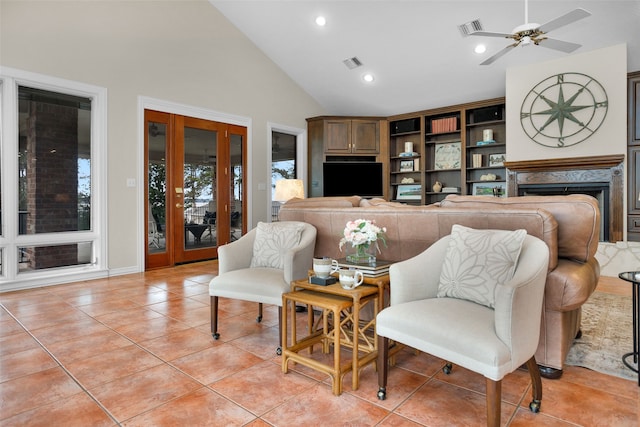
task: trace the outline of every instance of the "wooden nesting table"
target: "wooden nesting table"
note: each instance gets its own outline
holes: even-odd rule
[[[375,317],[383,305],[384,290],[389,284],[389,275],[374,278],[366,277],[363,284],[352,290],[344,290],[339,283],[326,286],[312,284],[307,280],[292,281],[292,291],[283,295],[282,329],[283,333],[282,369],[285,374],[288,370],[288,361],[293,361],[330,375],[333,382],[332,389],[335,396],[342,393],[342,379],[347,372],[352,371],[352,387],[355,391],[359,386],[359,371],[368,364],[376,360],[378,351],[375,330]],[[299,340],[297,334],[295,308],[296,303],[308,305],[308,320],[307,335]],[[333,344],[334,359],[332,367],[310,357],[315,344],[322,344],[323,352],[328,353],[330,345]],[[346,347],[352,350],[352,360],[344,364],[340,359],[340,347]],[[373,317],[364,321],[360,319],[361,310],[370,303],[373,310]],[[321,309],[322,327],[315,327],[313,307]],[[291,314],[290,329],[288,319]]]

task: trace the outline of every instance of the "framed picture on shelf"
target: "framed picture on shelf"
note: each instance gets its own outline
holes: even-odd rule
[[[459,169],[461,166],[461,142],[455,142],[451,143],[435,144],[434,169],[436,170]]]
[[[485,196],[506,197],[506,183],[497,181],[487,181],[485,182],[473,183],[472,195],[476,196],[478,195]]]
[[[400,172],[410,172],[414,171],[414,160],[401,160],[400,163]]]
[[[409,184],[402,184],[397,186],[397,190],[396,199],[399,200],[420,200],[422,193],[422,189],[421,185]]]
[[[504,166],[504,162],[505,160],[506,154],[502,153],[498,154],[490,154],[489,157],[489,167],[500,167]]]

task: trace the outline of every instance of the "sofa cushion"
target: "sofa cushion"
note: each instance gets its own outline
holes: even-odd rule
[[[597,200],[592,196],[579,194],[548,196],[526,196],[501,198],[481,196],[470,196],[448,195],[441,203],[441,207],[487,209],[537,208],[545,210],[552,214],[558,223],[557,240],[557,256],[563,258],[574,259],[580,262],[584,262],[594,257],[598,247],[600,224],[600,213]]]
[[[402,208],[406,208],[410,206],[403,203],[386,201],[385,199],[379,198],[373,198],[371,199],[362,199],[360,202],[360,207],[379,207]]]
[[[284,257],[287,251],[298,245],[305,225],[287,222],[279,222],[269,223],[259,222],[257,225],[256,235],[253,247],[253,254],[250,267],[266,267],[280,269],[284,269]]]
[[[495,301],[495,289],[498,284],[502,285],[508,282],[513,276],[525,237],[528,233],[523,229],[513,231],[497,230],[478,230],[454,224],[451,231],[451,237],[445,256],[440,278],[437,296],[463,299],[471,301],[490,307],[494,307]]]
[[[295,208],[303,208],[326,207],[358,207],[361,200],[361,196],[351,196],[347,197],[337,196],[335,197],[321,197],[301,199],[297,198],[291,199],[284,204],[280,209]]]

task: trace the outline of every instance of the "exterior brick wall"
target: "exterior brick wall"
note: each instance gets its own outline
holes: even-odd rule
[[[78,117],[77,108],[38,102],[30,102],[27,123],[27,208],[28,212],[27,225],[27,234],[73,231],[78,231]],[[29,248],[31,268],[37,269],[77,264],[77,244],[69,245]]]

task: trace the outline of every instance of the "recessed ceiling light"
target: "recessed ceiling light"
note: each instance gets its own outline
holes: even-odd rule
[[[321,16],[318,16],[315,20],[315,21],[318,26],[324,26],[326,25],[326,21],[325,17]]]
[[[373,74],[369,73],[365,74],[364,73],[363,77],[362,77],[365,82],[370,83],[374,81],[375,79]]]
[[[480,54],[485,52],[486,50],[486,46],[482,44],[480,44],[476,46],[474,50],[476,52],[474,53]]]

